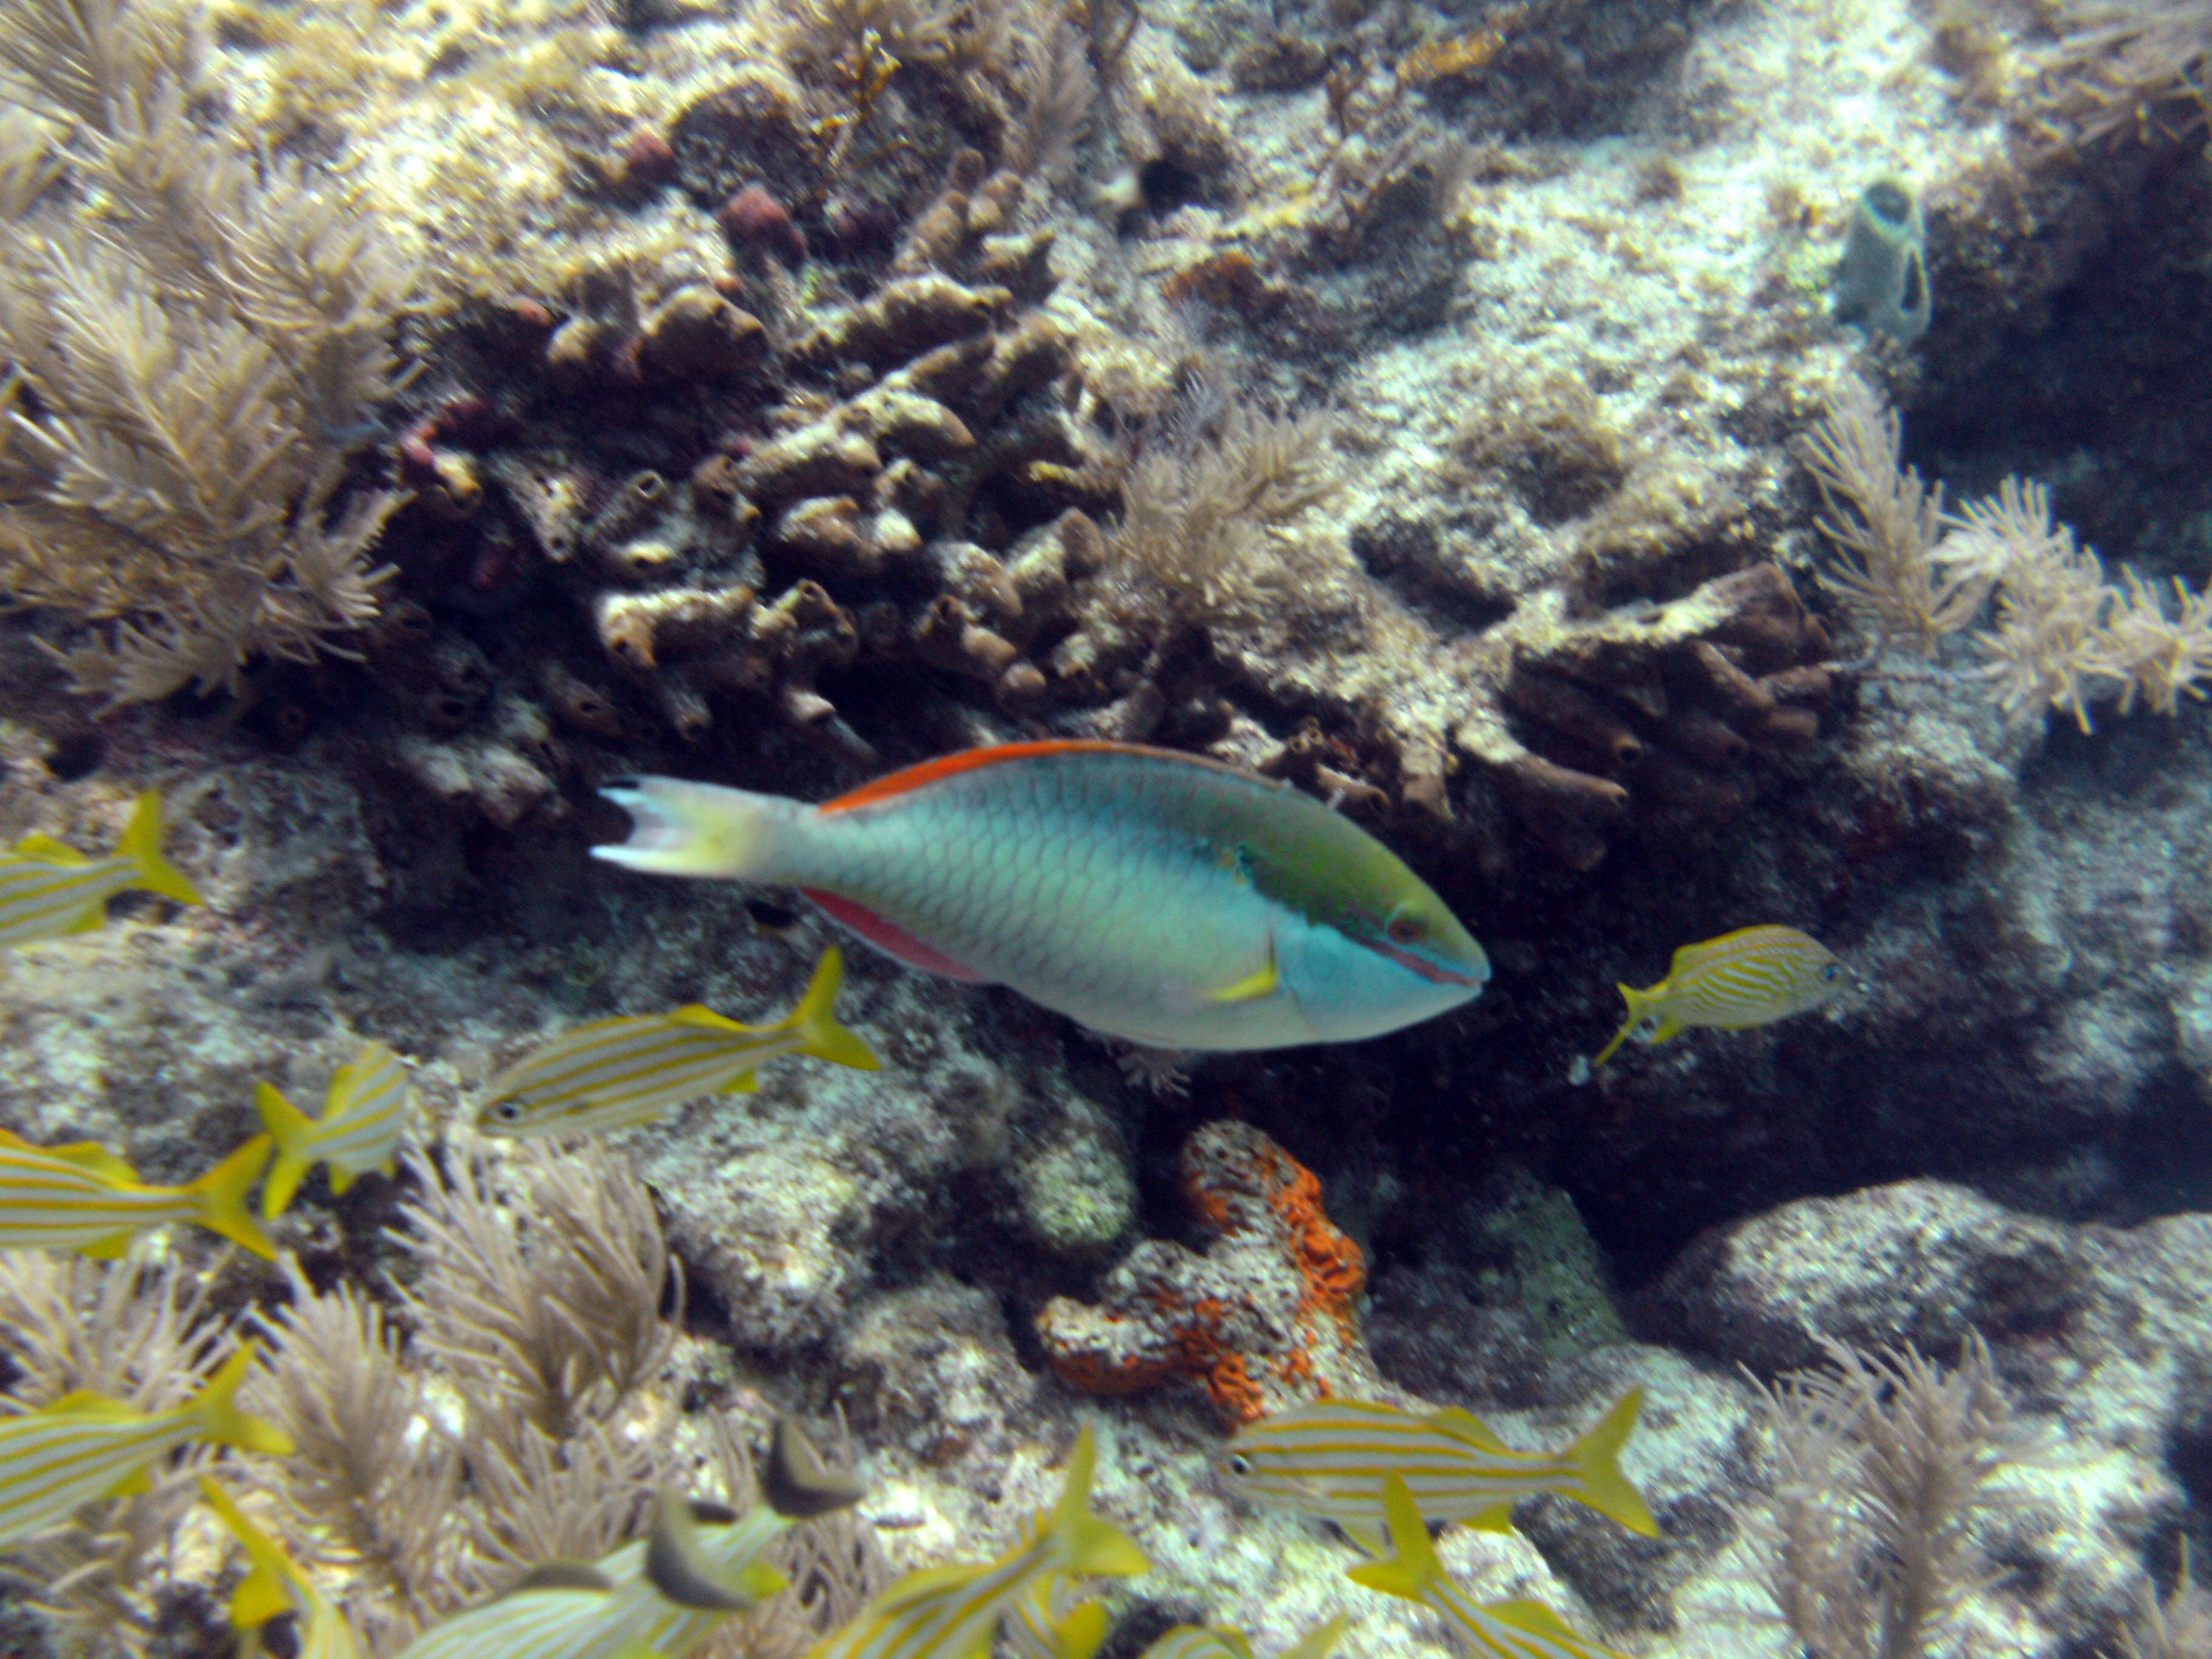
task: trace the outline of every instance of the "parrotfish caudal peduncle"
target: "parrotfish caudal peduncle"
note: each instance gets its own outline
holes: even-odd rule
[[[1103,742],[1055,740],[959,752],[893,774],[822,805],[666,778],[624,780],[603,790],[636,820],[629,840],[594,854],[643,872],[792,885],[844,926],[910,964],[968,981],[1002,983],[1096,1030],[1155,1047],[1230,1051],[1360,1039],[1430,1018],[1475,998],[1490,974],[1485,953],[1437,895],[1384,846],[1317,799],[1217,763],[1171,751]]]

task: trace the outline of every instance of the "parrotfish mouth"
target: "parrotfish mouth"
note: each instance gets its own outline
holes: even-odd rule
[[[1430,982],[1471,988],[1479,992],[1486,983],[1492,973],[1486,959],[1480,959],[1472,969],[1457,969],[1384,940],[1372,939],[1362,941],[1370,950]]]

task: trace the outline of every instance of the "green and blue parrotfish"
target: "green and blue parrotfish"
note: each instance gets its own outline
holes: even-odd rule
[[[278,1151],[263,1191],[263,1218],[271,1220],[284,1211],[301,1181],[316,1162],[327,1163],[331,1195],[343,1195],[359,1175],[375,1169],[390,1177],[395,1171],[398,1147],[414,1112],[404,1067],[389,1048],[372,1042],[331,1078],[321,1117],[309,1120],[270,1084],[257,1086],[257,1106]]]
[[[1666,978],[1644,990],[1619,985],[1629,1011],[1624,1024],[1592,1063],[1601,1066],[1630,1037],[1647,1045],[1662,1042],[1691,1026],[1737,1030],[1760,1026],[1820,1007],[1845,988],[1844,965],[1826,947],[1797,928],[1766,924],[1748,927],[1677,950]]]
[[[267,1134],[254,1137],[198,1180],[177,1188],[144,1185],[125,1160],[95,1142],[79,1142],[41,1149],[0,1129],[0,1248],[71,1249],[97,1259],[118,1257],[138,1232],[173,1222],[195,1222],[269,1260],[276,1259],[273,1246],[245,1208],[246,1195],[269,1162],[271,1143]]]
[[[532,1051],[492,1079],[475,1127],[487,1136],[521,1139],[620,1129],[652,1121],[687,1101],[710,1095],[750,1091],[759,1066],[785,1054],[799,1054],[863,1070],[878,1070],[880,1063],[862,1041],[836,1020],[833,1006],[842,982],[842,954],[833,945],[824,954],[799,1004],[787,1018],[770,1025],[747,1026],[696,1004],[661,1015],[612,1018],[581,1025]]]
[[[240,1543],[250,1568],[231,1597],[228,1617],[238,1632],[256,1632],[272,1619],[287,1613],[295,1613],[296,1659],[365,1659],[365,1651],[356,1634],[279,1542],[253,1523],[220,1484],[203,1474],[198,1481],[202,1497]]]
[[[107,901],[127,890],[148,890],[188,905],[204,902],[198,890],[161,854],[161,817],[158,795],[149,790],[139,795],[113,853],[96,859],[44,834],[33,834],[0,854],[0,945],[14,945],[95,929],[105,922]]]
[[[1443,1616],[1480,1659],[1626,1659],[1626,1656],[1583,1638],[1547,1606],[1528,1599],[1477,1603],[1444,1572],[1407,1480],[1393,1471],[1382,1480],[1376,1498],[1387,1519],[1392,1556],[1349,1569],[1347,1576],[1363,1586],[1414,1601]]]
[[[1157,1048],[1236,1050],[1358,1040],[1437,1016],[1479,995],[1490,971],[1482,950],[1436,894],[1379,842],[1312,797],[1215,762],[1167,750],[1104,742],[1052,740],[963,751],[895,773],[822,805],[665,778],[625,780],[603,790],[636,820],[627,842],[593,848],[595,855],[642,872],[793,886],[840,923],[909,964],[966,981],[1001,983],[1097,1030]]]
[[[1003,1617],[1042,1579],[1132,1576],[1149,1570],[1146,1557],[1125,1534],[1089,1510],[1089,1492],[1097,1460],[1094,1437],[1086,1425],[1071,1454],[1061,1495],[1052,1511],[1033,1517],[1018,1545],[994,1561],[919,1570],[906,1575],[878,1596],[854,1621],[810,1649],[808,1659],[987,1659]]]
[[[149,1468],[180,1446],[202,1440],[276,1455],[290,1455],[294,1443],[278,1427],[238,1410],[234,1395],[254,1359],[250,1342],[233,1353],[190,1401],[169,1410],[149,1413],[94,1392],[75,1392],[28,1414],[0,1419],[0,1548],[65,1525],[84,1503],[150,1490]]]
[[[1380,1553],[1384,1522],[1379,1497],[1383,1474],[1395,1472],[1407,1482],[1427,1520],[1466,1522],[1484,1529],[1508,1531],[1512,1504],[1535,1493],[1552,1492],[1578,1501],[1645,1537],[1658,1530],[1640,1494],[1619,1469],[1618,1456],[1641,1410],[1641,1390],[1631,1390],[1592,1428],[1561,1452],[1524,1452],[1510,1448],[1474,1415],[1455,1407],[1421,1415],[1382,1403],[1334,1399],[1298,1407],[1249,1425],[1233,1436],[1220,1456],[1224,1484],[1244,1498],[1329,1519],[1372,1553]]]

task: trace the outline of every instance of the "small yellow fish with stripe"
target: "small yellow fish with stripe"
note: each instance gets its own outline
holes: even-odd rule
[[[1227,1626],[1177,1626],[1164,1632],[1144,1650],[1139,1659],[1255,1659],[1249,1640],[1241,1631]],[[1341,1614],[1313,1629],[1291,1647],[1282,1651],[1277,1659],[1328,1659],[1351,1620]]]
[[[1528,1453],[1510,1449],[1474,1416],[1456,1407],[1420,1415],[1382,1403],[1336,1400],[1302,1406],[1245,1426],[1225,1446],[1219,1463],[1224,1483],[1242,1496],[1329,1519],[1373,1553],[1380,1553],[1384,1533],[1379,1492],[1383,1474],[1396,1471],[1411,1488],[1425,1516],[1435,1521],[1463,1521],[1486,1530],[1509,1530],[1511,1505],[1524,1497],[1548,1492],[1577,1500],[1644,1536],[1656,1536],[1656,1526],[1639,1492],[1620,1471],[1617,1459],[1641,1409],[1642,1390],[1631,1390],[1595,1425],[1564,1451]]]
[[[1630,1036],[1646,1045],[1662,1043],[1690,1026],[1737,1030],[1760,1026],[1819,1007],[1840,993],[1846,986],[1844,965],[1826,946],[1796,928],[1765,924],[1746,928],[1677,950],[1666,978],[1645,990],[1619,985],[1629,1011],[1624,1024],[1591,1064],[1602,1066]]]
[[[80,1390],[25,1416],[0,1419],[0,1547],[66,1525],[79,1505],[150,1489],[149,1466],[184,1444],[203,1440],[280,1456],[293,1452],[293,1443],[278,1427],[238,1410],[234,1395],[253,1361],[253,1346],[247,1342],[228,1358],[191,1401],[167,1411],[149,1413],[98,1394]]]
[[[228,1616],[240,1632],[256,1632],[270,1620],[288,1612],[296,1614],[296,1659],[365,1659],[365,1651],[356,1634],[278,1542],[254,1524],[217,1481],[202,1474],[198,1482],[203,1498],[239,1542],[247,1558],[249,1571],[231,1597]]]
[[[98,1259],[119,1256],[137,1233],[173,1222],[195,1222],[269,1260],[276,1259],[272,1244],[246,1210],[246,1195],[270,1159],[270,1138],[257,1135],[198,1180],[182,1187],[144,1186],[125,1160],[93,1141],[37,1148],[0,1129],[0,1248],[71,1249]]]
[[[204,902],[195,887],[161,854],[161,817],[158,794],[149,790],[139,795],[113,853],[96,859],[44,834],[28,836],[0,854],[0,945],[19,945],[95,929],[105,922],[107,901],[127,890],[148,890],[189,905]]]
[[[1547,1606],[1528,1599],[1477,1603],[1450,1580],[1442,1566],[1407,1480],[1394,1471],[1386,1477],[1378,1495],[1395,1552],[1389,1558],[1349,1569],[1348,1577],[1364,1586],[1419,1603],[1444,1617],[1475,1654],[1487,1659],[1626,1659],[1626,1656],[1582,1637]]]
[[[257,1086],[257,1107],[278,1150],[262,1195],[264,1218],[271,1220],[283,1212],[311,1167],[319,1161],[329,1164],[331,1195],[343,1195],[359,1175],[376,1169],[389,1177],[394,1173],[398,1145],[413,1115],[414,1103],[404,1066],[392,1049],[374,1041],[332,1076],[320,1118],[309,1119],[270,1084]]]
[[[911,1572],[881,1594],[854,1621],[811,1649],[809,1659],[986,1659],[1000,1622],[1012,1606],[1042,1578],[1133,1576],[1147,1571],[1150,1564],[1132,1540],[1089,1509],[1089,1492],[1096,1465],[1096,1441],[1086,1425],[1071,1454],[1061,1496],[1051,1512],[1034,1517],[1018,1547],[988,1563],[956,1565]]]
[[[476,1128],[489,1136],[521,1139],[617,1129],[650,1121],[687,1101],[709,1095],[750,1091],[757,1085],[754,1073],[766,1061],[793,1053],[862,1070],[879,1070],[879,1061],[860,1039],[836,1021],[833,1009],[844,975],[841,951],[834,945],[826,951],[798,1006],[786,1019],[768,1026],[747,1026],[696,1004],[663,1015],[608,1019],[585,1024],[532,1051],[495,1078],[476,1118]]]

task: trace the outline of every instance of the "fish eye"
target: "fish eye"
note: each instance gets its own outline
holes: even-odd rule
[[[1841,970],[1840,963],[1830,963],[1822,969],[1822,976],[1824,980],[1832,981],[1838,977]]]
[[[1395,944],[1410,945],[1419,943],[1427,936],[1428,930],[1425,922],[1417,915],[1407,913],[1393,915],[1386,925],[1387,936]]]
[[[503,1121],[513,1122],[519,1120],[522,1115],[522,1109],[519,1101],[507,1100],[498,1103],[493,1109],[493,1115]]]
[[[1225,1461],[1227,1469],[1231,1474],[1239,1476],[1247,1476],[1250,1474],[1252,1467],[1249,1458],[1241,1454],[1231,1454]]]

